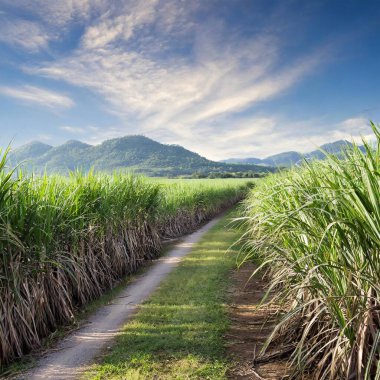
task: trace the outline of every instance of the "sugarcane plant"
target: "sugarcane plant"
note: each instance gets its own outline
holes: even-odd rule
[[[325,160],[315,162],[305,161],[301,166],[270,176],[259,182],[246,201],[244,221],[247,231],[244,237],[246,249],[241,261],[256,259],[260,263],[255,274],[266,269],[271,285],[267,291],[275,294],[274,302],[280,302],[286,312],[265,346],[265,351],[272,342],[295,343],[291,358],[295,378],[301,378],[307,373],[315,379],[380,379],[380,204],[380,128],[371,122],[376,142],[369,142],[364,139],[362,146],[355,144],[338,156],[325,153]]]
[[[123,277],[133,272],[147,260],[158,256],[164,239],[175,237],[191,231],[201,223],[242,198],[248,186],[242,181],[175,182],[170,185],[131,174],[104,174],[73,172],[69,176],[24,174],[20,169],[7,167],[7,150],[1,156],[0,165],[0,367],[42,345],[42,339],[61,326],[73,322],[76,311],[88,302],[98,297],[106,290],[112,287]]]

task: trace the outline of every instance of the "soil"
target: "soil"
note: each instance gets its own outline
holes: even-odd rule
[[[228,379],[276,380],[289,378],[290,368],[287,360],[277,356],[278,349],[270,347],[264,356],[268,359],[260,363],[255,363],[255,359],[259,358],[261,348],[273,330],[278,320],[278,316],[279,306],[272,303],[260,304],[265,294],[266,288],[266,281],[258,275],[250,279],[255,267],[252,263],[247,263],[233,273],[232,278],[233,285],[230,291],[230,305],[229,309],[230,325],[228,332],[225,336],[227,351],[228,355],[233,358],[234,366],[229,370]],[[271,358],[271,352],[275,356]]]

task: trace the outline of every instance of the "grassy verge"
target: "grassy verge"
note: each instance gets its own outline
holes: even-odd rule
[[[164,281],[160,287],[141,308],[133,320],[127,324],[110,352],[106,355],[85,375],[85,379],[224,379],[228,365],[223,344],[223,335],[228,325],[228,320],[225,307],[230,272],[234,265],[238,248],[234,248],[230,254],[226,254],[226,250],[238,239],[239,232],[225,226],[232,216],[230,212],[215,227],[206,234],[189,255],[185,257],[181,263]]]

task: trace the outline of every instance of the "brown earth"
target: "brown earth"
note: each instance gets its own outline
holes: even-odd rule
[[[264,356],[260,357],[260,351],[263,345],[273,330],[278,320],[278,315],[279,307],[272,303],[259,305],[265,294],[266,283],[263,278],[258,275],[251,279],[249,279],[255,268],[252,263],[247,263],[238,270],[234,271],[232,276],[233,284],[231,289],[229,313],[230,321],[230,327],[225,336],[227,352],[233,359],[235,365],[230,370],[228,374],[228,379],[276,380],[289,378],[289,366],[286,359],[279,357],[278,353],[283,351],[283,348],[270,347]],[[259,358],[263,360],[259,363],[256,362],[261,360]]]

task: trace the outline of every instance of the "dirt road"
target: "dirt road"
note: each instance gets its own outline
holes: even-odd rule
[[[146,300],[170,271],[180,262],[181,258],[191,251],[194,244],[199,241],[202,236],[220,220],[221,216],[214,219],[192,234],[186,237],[174,246],[165,256],[160,258],[143,274],[139,276],[120,293],[111,303],[100,308],[90,317],[85,325],[65,338],[50,352],[40,359],[36,368],[16,378],[20,380],[56,380],[77,379],[103,350],[112,343],[113,338],[117,335],[124,324],[132,317],[138,306]]]

